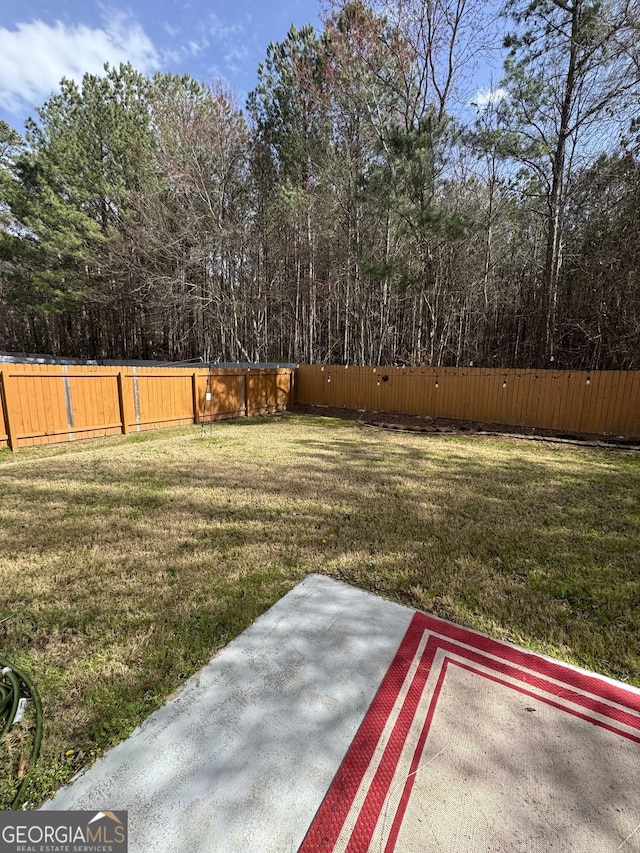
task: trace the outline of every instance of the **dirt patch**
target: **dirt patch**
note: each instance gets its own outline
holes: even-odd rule
[[[434,434],[449,434],[498,435],[521,439],[580,444],[590,446],[613,447],[640,450],[639,441],[619,436],[603,436],[592,434],[568,432],[548,429],[474,421],[359,410],[300,404],[296,404],[288,410],[293,413],[337,418],[356,421],[362,426]]]

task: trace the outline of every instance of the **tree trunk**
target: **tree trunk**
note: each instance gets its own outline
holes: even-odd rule
[[[565,81],[558,136],[552,160],[552,184],[548,202],[548,215],[543,287],[543,310],[545,325],[544,336],[541,340],[541,367],[546,367],[555,360],[557,344],[556,312],[557,308],[562,218],[564,202],[564,184],[567,140],[569,135],[569,125],[576,81],[576,66],[578,50],[579,14],[580,3],[575,1],[571,7],[571,39],[567,72]]]

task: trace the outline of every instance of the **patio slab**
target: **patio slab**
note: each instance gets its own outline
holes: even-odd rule
[[[453,851],[640,851],[640,691],[471,632],[321,576],[312,574],[220,652],[132,734],[42,806],[43,810],[128,810],[130,853],[195,853],[296,853],[304,842],[304,852]],[[377,779],[388,774],[380,795]]]
[[[298,848],[394,656],[414,613],[408,609],[318,575],[307,578],[221,651],[164,706],[153,714],[125,741],[118,745],[41,808],[58,810],[128,810],[130,853],[194,853],[294,853]]]

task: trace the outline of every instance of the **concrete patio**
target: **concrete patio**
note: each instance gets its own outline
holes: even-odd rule
[[[206,851],[210,853],[296,853],[414,617],[414,611],[320,576],[310,576],[226,647],[135,732],[44,805],[43,809],[128,810],[130,853]],[[640,754],[638,744],[628,740],[610,761],[595,769],[581,752],[572,771],[582,773],[592,801],[611,799],[610,791],[624,781],[619,810],[625,819],[605,849],[640,850]],[[567,823],[568,835],[584,845],[584,815],[571,805],[575,798],[553,799],[564,783],[562,777],[551,795],[556,822]],[[495,743],[497,767],[485,766],[483,778],[496,777],[503,790],[513,783],[505,762],[510,748],[498,738]],[[579,753],[590,732],[601,737],[596,727],[577,719],[566,740],[571,751]],[[452,766],[441,772],[452,800],[439,802],[438,809],[459,812],[461,798],[455,795],[455,772]],[[473,729],[462,726],[460,748],[468,758],[475,748]],[[461,714],[450,701],[451,718],[446,724],[453,733]],[[547,713],[544,726],[557,725],[561,714]],[[588,849],[570,846],[548,847],[548,839],[539,850]],[[534,849],[519,845],[512,829],[510,850]],[[477,850],[508,849],[488,846],[479,838]],[[532,804],[539,813],[551,804]],[[532,738],[531,748],[540,749],[539,739]],[[525,732],[517,733],[526,749]],[[635,804],[637,821],[630,816]]]

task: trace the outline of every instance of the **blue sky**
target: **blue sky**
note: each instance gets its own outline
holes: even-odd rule
[[[84,72],[101,73],[105,61],[115,65],[129,60],[140,72],[151,74],[157,70],[188,73],[199,80],[221,80],[235,92],[243,105],[247,93],[256,85],[258,63],[264,59],[268,42],[283,40],[292,22],[298,27],[308,22],[319,28],[319,0],[153,0],[116,0],[112,3],[92,0],[28,0],[23,4],[0,1],[0,118],[22,133],[25,118],[46,100],[63,76],[80,80]]]

